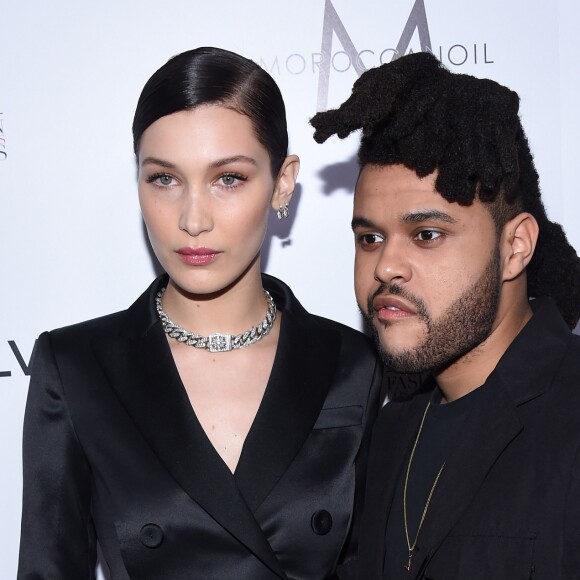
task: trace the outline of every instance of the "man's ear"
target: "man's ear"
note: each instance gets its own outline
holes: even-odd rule
[[[513,218],[504,225],[501,236],[500,245],[500,249],[502,264],[502,276],[503,281],[507,281],[512,280],[524,271],[531,260],[536,246],[539,232],[539,227],[537,221],[530,213],[522,212]]]
[[[283,206],[288,205],[291,199],[297,180],[300,164],[298,156],[294,155],[290,155],[285,158],[277,177],[272,198],[272,208],[277,211]]]

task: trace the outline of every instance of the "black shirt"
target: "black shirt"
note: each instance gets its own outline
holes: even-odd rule
[[[450,403],[440,404],[441,392],[437,387],[433,393],[413,458],[407,486],[407,514],[409,541],[412,547],[417,535],[417,531],[427,499],[437,476],[453,448],[454,443],[460,435],[462,424],[475,405],[482,387]],[[406,539],[403,506],[403,494],[405,479],[411,448],[403,465],[398,481],[386,528],[386,549],[384,567],[384,578],[390,580],[408,580],[410,574],[406,569],[409,559],[409,552]],[[414,553],[420,552],[421,539],[420,533]],[[428,509],[425,518],[430,518]]]

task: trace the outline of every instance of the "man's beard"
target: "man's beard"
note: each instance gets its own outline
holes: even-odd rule
[[[368,297],[367,312],[362,313],[370,328],[381,357],[390,370],[405,373],[421,373],[441,370],[447,367],[472,350],[488,338],[491,333],[498,311],[501,281],[499,253],[496,249],[480,278],[447,308],[439,318],[435,320],[430,316],[423,300],[409,293],[397,284],[382,284],[373,295]],[[413,347],[396,352],[390,352],[387,345],[383,346],[373,319],[374,308],[372,304],[375,297],[384,293],[402,297],[414,305],[417,311],[416,316],[423,320],[426,327],[426,335],[422,342]],[[393,324],[386,322],[379,321],[379,324]]]

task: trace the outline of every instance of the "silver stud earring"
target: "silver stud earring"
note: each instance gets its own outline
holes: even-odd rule
[[[279,208],[276,213],[278,219],[280,220],[284,218],[288,218],[289,214],[289,208],[287,204],[282,204]]]

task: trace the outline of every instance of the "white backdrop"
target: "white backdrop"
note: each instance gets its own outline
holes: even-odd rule
[[[27,367],[35,338],[39,332],[128,307],[149,283],[155,274],[139,213],[130,130],[135,104],[145,80],[172,55],[197,46],[212,45],[236,51],[263,65],[277,80],[287,103],[291,150],[303,159],[299,187],[291,208],[293,219],[273,225],[264,253],[264,269],[288,282],[304,305],[312,311],[360,328],[352,287],[353,244],[349,228],[357,137],[316,146],[307,120],[318,110],[337,105],[345,99],[361,70],[390,60],[397,49],[402,53],[428,47],[453,70],[493,78],[515,89],[522,98],[521,112],[541,177],[545,201],[551,218],[562,223],[575,247],[580,250],[580,201],[577,192],[580,122],[577,101],[580,84],[576,54],[580,6],[577,0],[481,0],[467,3],[463,0],[299,0],[285,3],[262,0],[198,2],[190,0],[124,0],[116,3],[64,0],[18,2],[6,0],[0,7],[0,265],[2,271],[0,333],[0,488],[0,578],[15,578],[20,518],[21,424],[28,382]]]

